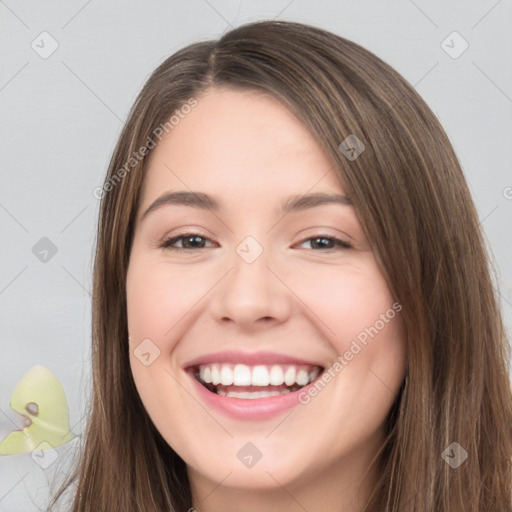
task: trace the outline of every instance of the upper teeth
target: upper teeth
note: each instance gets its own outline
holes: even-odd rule
[[[199,378],[202,382],[217,385],[221,384],[227,386],[231,385],[242,386],[264,386],[273,385],[278,386],[284,384],[291,386],[295,384],[300,386],[304,386],[311,382],[318,376],[320,369],[316,367],[300,365],[264,365],[250,366],[243,364],[214,364],[199,365]]]

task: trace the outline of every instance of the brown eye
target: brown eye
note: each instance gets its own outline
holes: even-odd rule
[[[311,243],[311,249],[330,250],[335,249],[338,247],[341,249],[347,249],[352,247],[351,245],[344,241],[334,237],[329,236],[319,235],[320,236],[311,237],[301,242],[299,245],[301,245],[307,242]]]
[[[210,240],[196,233],[184,233],[171,238],[167,239],[162,243],[161,247],[166,249],[187,250],[201,249],[206,248],[205,242]],[[177,242],[181,242],[181,246],[174,246]]]

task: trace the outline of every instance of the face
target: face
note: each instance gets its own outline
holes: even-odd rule
[[[140,396],[156,428],[187,464],[192,481],[211,488],[229,473],[223,485],[256,490],[295,485],[344,474],[348,481],[367,465],[382,442],[383,424],[405,375],[405,336],[398,303],[393,298],[333,164],[307,130],[279,101],[259,92],[215,88],[197,98],[198,104],[153,149],[142,192],[126,283],[131,370]]]

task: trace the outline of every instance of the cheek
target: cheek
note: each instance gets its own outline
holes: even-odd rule
[[[398,316],[392,307],[395,301],[382,274],[373,259],[369,257],[338,267],[331,266],[319,267],[313,272],[301,272],[296,274],[297,278],[293,280],[295,293],[303,299],[310,312],[310,316],[316,325],[322,327],[322,332],[325,336],[338,351],[347,349],[347,342],[359,336],[364,340],[364,333],[373,326],[377,325],[377,330],[391,332],[390,325],[398,323],[389,321]]]
[[[395,389],[400,384],[405,370],[406,358],[406,336],[400,312],[402,307],[393,297],[383,276],[373,257],[356,261],[339,267],[318,267],[314,273],[302,272],[300,279],[295,280],[294,291],[303,299],[307,306],[303,311],[320,331],[324,338],[337,353],[339,363],[332,371],[333,376],[343,373],[344,377],[339,380],[344,391],[350,395],[351,390],[367,391],[367,397],[380,396],[381,404],[387,403],[386,398],[374,393],[374,387]],[[373,408],[379,406],[373,402]]]
[[[126,283],[128,328],[130,339],[130,366],[138,392],[146,410],[154,423],[160,431],[165,431],[166,439],[179,443],[186,443],[186,437],[180,429],[180,421],[168,421],[176,415],[176,411],[190,411],[190,396],[177,381],[179,369],[173,366],[175,360],[169,357],[190,324],[192,305],[197,303],[199,294],[205,292],[189,280],[194,278],[190,272],[170,272],[168,265],[153,261],[149,258],[138,258],[134,256],[130,262]],[[192,410],[190,420],[199,420],[200,412]],[[145,360],[144,354],[149,354]]]
[[[186,323],[184,319],[193,310],[194,304],[198,303],[211,286],[208,279],[201,278],[190,269],[183,269],[179,272],[171,271],[167,265],[160,263],[134,261],[129,268],[126,285],[128,326],[131,339],[135,341],[150,338],[163,350],[169,351],[172,347],[173,340],[179,339],[179,334]]]

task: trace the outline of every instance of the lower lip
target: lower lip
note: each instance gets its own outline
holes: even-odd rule
[[[191,378],[199,396],[208,405],[221,413],[239,420],[253,420],[258,421],[270,419],[298,405],[301,405],[298,399],[299,394],[312,385],[315,381],[297,391],[275,396],[247,399],[223,396],[210,391],[206,388],[195,378],[191,371],[187,372],[189,378]]]

